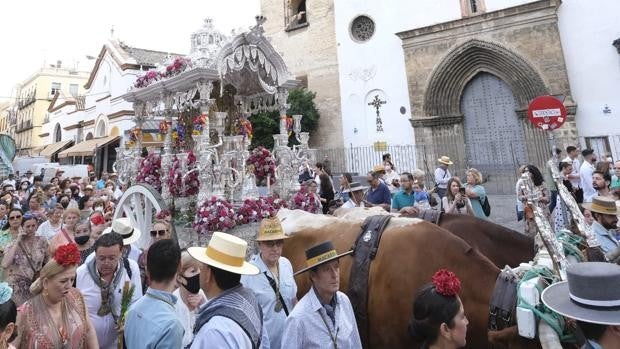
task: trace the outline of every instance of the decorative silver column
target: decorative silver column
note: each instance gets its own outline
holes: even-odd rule
[[[173,198],[170,193],[170,189],[168,183],[169,177],[169,173],[172,163],[173,152],[172,147],[172,134],[173,130],[172,126],[173,110],[173,105],[174,99],[171,93],[166,94],[162,93],[161,96],[161,100],[164,106],[163,111],[164,121],[167,125],[166,134],[164,138],[164,142],[163,151],[160,155],[161,159],[161,177],[160,175],[162,186],[162,197],[165,203],[169,206],[172,204]]]

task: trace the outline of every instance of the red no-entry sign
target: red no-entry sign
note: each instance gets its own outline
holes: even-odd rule
[[[566,110],[562,102],[556,98],[551,96],[541,96],[534,99],[528,106],[528,120],[536,127],[545,130],[550,131],[561,127],[566,119]]]

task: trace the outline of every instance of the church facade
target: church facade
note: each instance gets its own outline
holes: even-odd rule
[[[612,44],[620,35],[620,24],[612,18],[620,11],[620,3],[613,0],[601,0],[596,6],[577,0],[433,0],[405,1],[261,0],[262,14],[267,17],[266,33],[281,52],[292,73],[305,82],[310,90],[317,92],[316,101],[321,112],[320,128],[314,136],[314,145],[326,148],[367,146],[382,142],[391,145],[414,145],[422,152],[415,155],[430,161],[439,155],[450,155],[461,169],[476,166],[485,171],[514,170],[516,164],[531,163],[539,164],[550,155],[547,135],[529,124],[525,115],[529,101],[540,95],[552,95],[562,101],[568,110],[568,119],[562,128],[554,132],[557,145],[561,147],[571,144],[594,148],[600,155],[608,151],[617,159],[620,155],[620,102],[616,92],[620,79],[620,56]]]

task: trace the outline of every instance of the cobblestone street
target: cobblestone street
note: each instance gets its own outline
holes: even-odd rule
[[[524,225],[523,221],[517,221],[515,209],[516,199],[514,195],[489,195],[490,204],[492,209],[491,212],[490,220],[496,223],[519,232],[523,232]]]

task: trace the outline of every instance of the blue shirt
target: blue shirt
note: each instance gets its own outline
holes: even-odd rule
[[[184,332],[183,326],[177,317],[174,306],[177,301],[177,297],[167,292],[149,288],[144,296],[134,303],[128,311],[125,323],[125,340],[127,348],[143,348],[147,349],[162,348],[182,348],[182,343]]]
[[[254,293],[262,309],[263,313],[264,328],[267,332],[269,339],[270,346],[273,348],[280,348],[285,322],[287,317],[283,309],[277,312],[275,311],[276,301],[276,295],[265,274],[269,275],[269,277],[274,278],[260,256],[260,254],[256,254],[251,257],[250,262],[259,268],[259,274],[255,275],[243,275],[240,280],[244,287],[251,289]],[[294,277],[292,266],[289,260],[284,257],[280,257],[278,261],[279,279],[277,283],[280,292],[290,314],[296,301],[297,288]]]
[[[471,189],[478,197],[476,198],[470,198],[471,205],[473,210],[476,217],[484,219],[487,219],[487,217],[484,213],[481,202],[487,199],[486,192],[483,186],[477,185],[472,186],[468,184],[467,187]]]
[[[409,195],[404,190],[400,190],[400,191],[396,193],[393,199],[392,204],[392,208],[396,210],[399,210],[405,207],[414,206],[414,205],[416,201],[415,196],[416,198],[416,193],[412,191]]]
[[[619,246],[619,242],[612,233],[612,232],[606,229],[601,224],[596,221],[594,221],[591,227],[602,250],[606,253],[610,251],[614,250]]]
[[[391,205],[391,194],[389,188],[383,182],[379,182],[379,186],[375,189],[371,188],[370,187],[367,193],[366,200],[372,204],[386,204]]]

